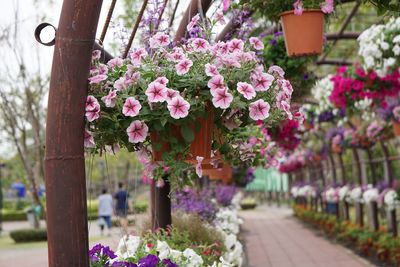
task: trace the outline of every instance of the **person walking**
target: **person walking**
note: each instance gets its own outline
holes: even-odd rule
[[[112,194],[107,193],[107,189],[103,189],[101,194],[98,198],[98,209],[99,219],[101,223],[99,223],[101,229],[101,233],[103,236],[103,231],[104,225],[104,223],[106,227],[108,232],[107,235],[111,237],[111,232],[112,224],[111,217],[113,213],[113,199],[111,195]]]
[[[120,182],[118,185],[119,190],[115,193],[114,197],[116,200],[116,215],[119,217],[121,226],[122,226],[123,230],[127,233],[127,228],[128,224],[127,215],[129,207],[128,204],[128,197],[129,197],[128,193],[123,187],[123,183]]]

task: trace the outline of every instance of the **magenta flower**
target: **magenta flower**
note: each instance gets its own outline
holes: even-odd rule
[[[90,84],[97,84],[107,79],[107,75],[103,74],[99,74],[92,77],[89,77]]]
[[[188,112],[190,108],[190,104],[180,96],[176,96],[170,101],[168,103],[167,107],[170,112],[171,117],[172,117],[175,119],[185,118],[188,114]]]
[[[255,37],[250,37],[249,41],[250,43],[254,48],[254,49],[259,50],[260,50],[264,49],[264,45],[262,41],[259,38]]]
[[[89,109],[91,110],[86,110],[86,111],[85,115],[88,121],[91,122],[98,119],[100,116],[100,105],[97,101],[96,104],[94,104],[93,108]]]
[[[158,77],[154,82],[158,82],[159,83],[166,86],[167,85],[169,81],[165,76],[160,76],[162,77]]]
[[[99,106],[98,100],[94,97],[94,96],[91,95],[87,96],[87,98],[85,106],[85,110],[88,111],[94,110],[97,106]]]
[[[172,100],[175,97],[180,95],[179,91],[178,91],[171,89],[167,88],[166,98],[167,102]]]
[[[226,12],[228,11],[230,4],[231,0],[223,0],[223,11]]]
[[[111,107],[111,108],[115,106],[116,100],[117,93],[116,95],[117,90],[110,90],[109,94],[101,98],[103,102],[104,102],[106,107]]]
[[[206,75],[212,77],[218,75],[219,75],[219,73],[218,69],[215,65],[208,63],[206,64],[205,65],[205,71]]]
[[[270,107],[269,103],[266,102],[262,99],[260,99],[254,102],[249,105],[249,114],[250,118],[257,121],[258,120],[263,120],[269,117],[269,113]]]
[[[297,15],[302,15],[304,9],[303,8],[303,4],[301,0],[297,0],[293,5],[294,10],[294,14]]]
[[[221,75],[214,75],[216,76],[212,76],[210,80],[208,82],[208,84],[207,84],[210,89],[212,95],[214,95],[214,92],[217,90],[221,89],[225,89],[226,87],[224,83],[224,77]]]
[[[288,97],[292,95],[293,91],[293,88],[291,84],[288,80],[282,79],[283,80],[279,80],[279,83],[282,89]]]
[[[192,46],[194,51],[197,52],[207,52],[209,47],[209,45],[208,41],[202,38],[194,38],[189,40]]]
[[[245,82],[238,82],[237,85],[237,91],[243,95],[244,97],[245,98],[249,100],[255,97],[256,95],[255,88],[254,90],[253,86]]]
[[[158,82],[154,81],[150,83],[145,93],[148,98],[148,101],[152,103],[159,102],[164,102],[166,99],[167,90],[166,86]]]
[[[254,75],[252,75],[252,82],[254,87],[256,91],[266,91],[269,89],[273,82],[274,81],[274,77],[271,75],[267,73],[257,73]]]
[[[92,133],[92,132],[88,131],[90,130],[85,129],[84,136],[84,147],[89,148],[95,148],[96,146]]]
[[[187,73],[190,69],[193,64],[194,63],[190,60],[186,58],[184,58],[175,65],[176,71],[178,75],[183,75]]]
[[[226,23],[223,13],[224,12],[218,11],[215,14],[215,21],[219,22],[221,25],[225,25]]]
[[[269,67],[268,72],[269,73],[271,74],[276,73],[278,74],[280,78],[284,78],[285,73],[283,69],[280,67],[276,65],[273,65]]]
[[[121,67],[123,64],[123,59],[116,57],[118,58],[114,58],[108,61],[107,64],[108,66],[112,68],[117,67]]]
[[[125,102],[123,106],[122,113],[126,116],[134,117],[138,115],[140,110],[142,107],[139,101],[137,100],[133,97],[128,97]]]
[[[244,44],[243,40],[242,40],[235,38],[231,40],[228,43],[228,45],[230,52],[241,52],[243,50]]]
[[[155,48],[168,46],[170,42],[169,37],[169,36],[163,33],[159,32],[157,33],[149,39],[150,48]]]
[[[219,89],[215,90],[213,96],[212,101],[213,105],[217,108],[225,109],[229,107],[233,99],[233,98],[232,94],[229,93],[227,88],[223,88],[225,89]]]
[[[182,48],[178,47],[174,47],[172,53],[168,53],[167,56],[167,58],[169,61],[178,62],[184,59],[185,57],[184,53],[183,52]]]
[[[196,159],[197,163],[195,169],[196,169],[196,173],[200,179],[202,176],[202,166],[201,164],[204,159],[204,157],[196,156]]]
[[[334,10],[334,4],[333,0],[325,0],[325,2],[321,7],[321,11],[326,14],[329,14],[333,12]]]
[[[134,120],[127,129],[127,133],[129,138],[129,142],[133,143],[137,143],[142,142],[146,139],[148,133],[148,129],[147,125],[143,122],[138,120]]]
[[[147,53],[145,49],[143,48],[136,48],[130,53],[130,57],[133,65],[140,65],[143,57],[147,56]]]

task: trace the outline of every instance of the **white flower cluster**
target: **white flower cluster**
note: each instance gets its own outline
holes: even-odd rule
[[[216,215],[216,218],[214,222],[216,228],[223,236],[224,240],[224,244],[227,250],[221,258],[221,264],[225,265],[219,265],[216,263],[211,267],[241,266],[243,262],[243,246],[237,238],[237,236],[240,230],[240,226],[244,221],[238,216],[237,212],[237,208],[221,208]]]
[[[338,191],[339,200],[342,201],[348,201],[349,197],[350,190],[349,186],[345,185],[341,187]]]
[[[365,98],[365,99],[357,101],[356,101],[354,105],[356,109],[358,109],[362,115],[361,116],[362,120],[367,121],[371,121],[376,118],[376,113],[374,112],[372,108],[373,100],[369,98]]]
[[[300,187],[294,186],[291,189],[291,193],[294,198],[299,197],[316,197],[317,193],[315,188],[313,186],[307,185],[305,185]]]
[[[333,82],[331,81],[332,75],[329,75],[324,78],[316,82],[315,86],[311,89],[311,93],[312,93],[314,99],[318,102],[318,106],[316,108],[316,114],[318,115],[325,111],[329,110],[334,108],[332,103],[333,102],[329,101],[329,96],[330,96],[333,89]]]
[[[355,187],[350,191],[348,200],[353,203],[357,203],[362,202],[362,200],[363,192],[361,187]]]
[[[400,67],[400,17],[396,18],[391,18],[387,24],[383,25],[373,25],[361,34],[358,39],[360,48],[359,49],[359,54],[363,60],[363,67],[366,69],[371,69],[377,72],[378,76],[382,77],[389,73],[389,71]]]
[[[378,200],[379,194],[379,192],[377,188],[369,187],[363,194],[363,199],[366,204],[367,202],[367,204]]]
[[[397,205],[399,204],[398,196],[395,190],[391,189],[384,195],[384,202],[387,206],[389,210],[395,210]]]
[[[331,187],[329,188],[323,192],[323,197],[325,198],[326,202],[331,203],[337,203],[339,200],[338,189],[334,188],[335,187]]]

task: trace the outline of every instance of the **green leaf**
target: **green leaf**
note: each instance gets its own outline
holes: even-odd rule
[[[186,126],[182,126],[181,129],[181,134],[184,140],[188,143],[192,143],[194,140],[194,133],[192,129]]]

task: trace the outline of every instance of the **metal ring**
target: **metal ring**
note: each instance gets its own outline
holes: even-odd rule
[[[36,27],[34,34],[36,40],[41,44],[47,46],[51,46],[55,45],[55,37],[49,42],[43,42],[41,39],[40,35],[43,29],[49,26],[53,28],[56,35],[57,30],[52,24],[45,22],[40,24]]]

